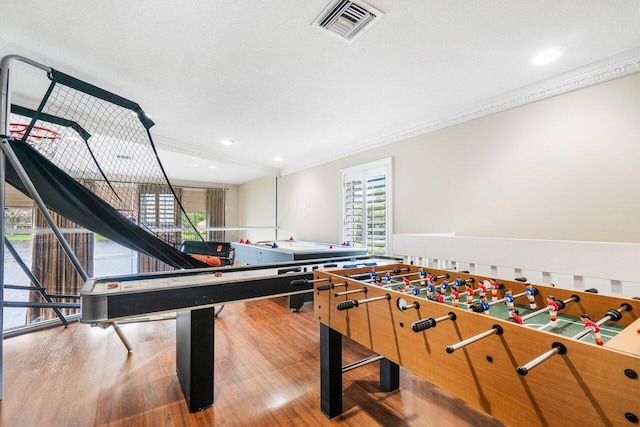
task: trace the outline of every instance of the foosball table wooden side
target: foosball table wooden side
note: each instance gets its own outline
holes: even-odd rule
[[[314,314],[321,323],[428,381],[452,392],[470,404],[513,426],[632,425],[640,414],[640,355],[620,347],[612,348],[599,346],[492,317],[346,278],[338,272],[317,271],[315,275]],[[604,297],[594,294],[580,293],[582,309],[627,301],[633,305],[632,320],[640,313],[640,301],[607,298],[604,304],[600,300]],[[523,376],[516,369],[560,346],[565,350],[553,354]],[[427,318],[440,319],[429,329],[417,332],[411,329],[413,323]],[[339,303],[360,298],[371,301],[349,309],[338,310]],[[445,349],[465,340],[487,333],[486,337],[450,352]],[[335,296],[340,290],[356,290],[366,288],[366,292]],[[346,284],[339,288],[325,290],[329,277],[333,284]],[[400,297],[410,308],[403,311],[398,307]],[[564,292],[553,288],[554,293]]]

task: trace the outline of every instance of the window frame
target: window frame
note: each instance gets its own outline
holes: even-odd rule
[[[362,231],[362,247],[366,248],[368,253],[375,255],[386,255],[391,254],[393,229],[392,231],[393,218],[392,205],[393,207],[392,180],[392,158],[390,157],[359,165],[341,170],[341,228],[340,235],[341,241],[350,241],[347,232],[348,219],[347,211],[348,183],[353,182],[362,181],[363,218],[361,222],[363,226]],[[369,179],[381,174],[384,174],[385,178],[385,226],[384,230],[385,236],[385,249],[384,253],[380,253],[376,252],[372,234],[369,239],[369,224],[372,223],[368,214],[369,208],[367,198],[367,192]],[[370,239],[372,251],[369,251],[369,243]],[[355,242],[351,241],[352,244],[357,247]],[[374,226],[370,228],[374,231]]]

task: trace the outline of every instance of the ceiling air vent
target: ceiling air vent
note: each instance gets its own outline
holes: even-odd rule
[[[384,14],[371,6],[361,1],[353,0],[337,0],[329,5],[318,17],[312,25],[321,29],[327,30],[334,35],[347,42],[351,42],[372,25],[381,18]]]

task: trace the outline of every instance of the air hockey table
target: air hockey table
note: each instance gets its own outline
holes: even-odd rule
[[[348,245],[291,240],[289,240],[278,240],[262,241],[253,243],[239,242],[232,242],[232,246],[235,251],[235,260],[242,263],[250,265],[269,263],[318,259],[335,257],[366,256],[366,248],[358,248]]]
[[[283,263],[184,270],[91,278],[85,283],[81,291],[81,322],[95,325],[106,326],[125,319],[176,311],[176,371],[190,412],[202,410],[213,404],[214,392],[214,309],[216,305],[289,295],[290,299],[313,291],[313,271],[329,268],[369,268],[374,265],[390,264],[399,261],[394,258],[374,258],[364,256],[331,258],[309,261],[292,261]]]

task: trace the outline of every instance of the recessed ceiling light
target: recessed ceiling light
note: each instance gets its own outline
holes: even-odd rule
[[[208,167],[211,169],[217,169],[217,166],[211,165]]]
[[[280,162],[278,161],[283,161],[283,158],[279,156],[278,156],[274,158],[274,160]]]
[[[534,65],[540,65],[548,63],[553,61],[559,58],[565,52],[565,48],[558,46],[551,48],[544,51],[535,56],[530,62]]]
[[[227,139],[223,139],[219,141],[221,144],[226,145],[228,146],[233,144],[234,142],[234,141]]]
[[[194,168],[199,166],[196,164],[190,164],[187,166],[191,167],[195,167]]]

